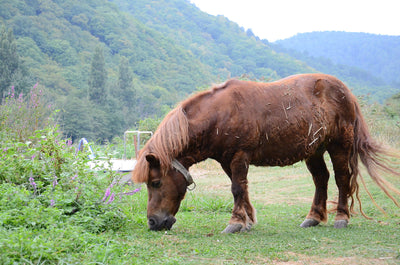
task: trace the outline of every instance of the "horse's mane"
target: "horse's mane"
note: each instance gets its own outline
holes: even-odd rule
[[[226,89],[231,83],[239,81],[238,80],[232,79],[218,85],[214,85],[211,89],[195,94],[182,102],[165,117],[158,127],[154,134],[139,153],[137,163],[132,174],[132,178],[134,182],[139,183],[147,182],[149,173],[149,164],[145,157],[149,154],[151,154],[158,158],[164,174],[170,168],[172,160],[176,157],[187,147],[189,140],[189,126],[187,117],[183,107],[193,104],[205,97],[211,96],[219,90]]]
[[[188,121],[181,104],[166,116],[160,124],[154,134],[140,152],[135,168],[132,174],[132,178],[134,182],[141,183],[148,181],[149,169],[149,164],[145,157],[150,153],[160,160],[161,170],[165,173],[170,167],[172,159],[179,155],[188,144],[189,140]]]

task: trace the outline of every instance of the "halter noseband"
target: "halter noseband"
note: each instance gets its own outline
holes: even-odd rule
[[[174,159],[173,158],[172,163],[173,168],[174,168],[183,175],[188,183],[187,188],[190,191],[194,190],[196,186],[195,182],[194,182],[192,177],[189,172],[178,160]],[[193,187],[189,187],[189,186],[193,184]]]

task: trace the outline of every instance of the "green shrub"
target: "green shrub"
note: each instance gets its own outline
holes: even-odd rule
[[[58,127],[52,119],[42,110],[44,107],[38,96],[36,104],[29,104],[22,96],[17,99],[10,93],[0,106],[1,114],[0,141],[1,145],[0,154],[0,236],[0,264],[20,263],[33,264],[58,263],[67,258],[69,254],[85,247],[93,240],[93,236],[109,231],[117,231],[127,223],[129,211],[123,208],[131,197],[127,196],[135,193],[139,190],[131,191],[131,187],[118,185],[118,179],[120,175],[112,171],[109,163],[101,164],[92,169],[89,165],[88,152],[77,152],[70,139],[63,139]],[[10,124],[17,116],[19,120],[17,124]],[[111,159],[106,150],[104,155]],[[66,244],[58,244],[59,240]]]

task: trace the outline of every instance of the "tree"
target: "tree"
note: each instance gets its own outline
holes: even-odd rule
[[[15,39],[13,33],[11,29],[7,30],[4,26],[0,32],[0,97],[4,95],[12,86],[14,86],[15,92],[18,93],[27,88],[29,84],[28,78],[29,74],[27,70],[24,66],[20,59],[17,51],[17,47]]]
[[[74,100],[70,100],[66,97],[58,101],[58,105],[62,107],[60,113],[60,127],[64,135],[70,138],[74,141],[76,141],[83,137],[87,138],[91,141],[97,140],[94,135],[91,121],[92,109],[91,102],[86,99],[82,99],[78,97],[74,98]]]
[[[123,118],[123,129],[133,128],[138,118],[137,107],[137,99],[136,90],[135,86],[133,82],[133,73],[129,65],[129,60],[125,57],[121,57],[120,61],[118,81],[117,88],[114,90],[115,92],[114,98],[119,100],[118,104],[121,110],[121,114]]]
[[[99,105],[103,105],[106,101],[107,97],[106,85],[107,79],[107,72],[105,66],[104,53],[102,47],[96,47],[94,54],[92,58],[90,74],[88,83],[89,87],[88,95],[90,100]]]
[[[120,92],[119,98],[131,108],[133,104],[134,105],[136,95],[135,90],[133,86],[133,75],[131,70],[129,66],[129,62],[127,58],[122,56],[119,67],[119,72],[118,85]]]
[[[84,98],[75,98],[73,101],[66,97],[58,104],[63,106],[60,115],[60,121],[61,119],[60,127],[63,132],[63,134],[75,141],[79,140],[80,138],[84,137],[91,141],[96,141],[105,142],[106,140],[110,141],[114,135],[121,135],[123,130],[119,113],[115,109],[115,105],[112,100],[101,106],[97,105],[93,102]]]

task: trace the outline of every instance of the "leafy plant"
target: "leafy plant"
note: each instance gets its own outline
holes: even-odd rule
[[[93,169],[89,165],[89,158],[87,152],[77,152],[70,139],[63,139],[58,127],[53,120],[48,118],[44,112],[40,111],[44,108],[44,104],[40,99],[41,95],[37,97],[34,105],[31,101],[33,93],[27,99],[22,96],[16,99],[12,93],[1,104],[1,119],[0,142],[2,147],[0,151],[0,210],[0,263],[4,264],[15,263],[32,263],[37,264],[58,262],[60,257],[54,256],[54,252],[66,253],[75,250],[72,241],[63,246],[53,245],[55,240],[67,231],[80,231],[80,234],[72,233],[73,241],[84,242],[94,234],[99,234],[108,231],[117,231],[127,223],[127,211],[121,209],[120,205],[124,204],[128,199],[141,189],[131,190],[130,186],[125,187],[119,184],[119,175],[111,170],[110,161],[111,157],[104,151],[108,159],[103,163],[97,164]],[[17,116],[20,121],[12,126],[6,126]]]

